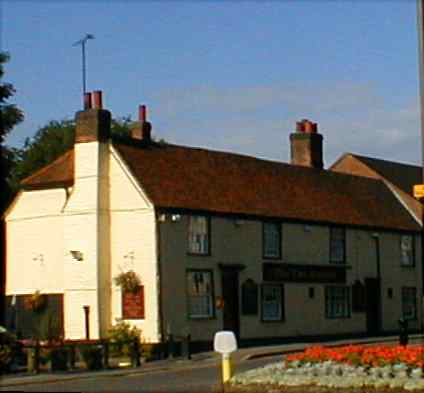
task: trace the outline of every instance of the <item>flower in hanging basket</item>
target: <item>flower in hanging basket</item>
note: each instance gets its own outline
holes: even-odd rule
[[[116,285],[121,286],[124,291],[132,292],[133,293],[137,292],[139,285],[140,287],[141,281],[139,277],[134,271],[130,270],[130,271],[119,273],[114,279]]]
[[[46,295],[42,294],[37,290],[31,295],[25,298],[24,304],[25,308],[34,312],[38,312],[43,311],[47,304],[47,299]]]

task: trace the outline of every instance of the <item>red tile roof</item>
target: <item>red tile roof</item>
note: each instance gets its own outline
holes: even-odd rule
[[[74,150],[70,149],[61,156],[51,163],[37,171],[32,175],[24,179],[21,183],[24,188],[52,188],[72,184],[74,180]]]
[[[408,230],[418,230],[419,226],[384,183],[378,180],[274,162],[236,154],[170,145],[153,146],[149,148],[142,148],[117,143],[116,148],[156,207],[201,210],[217,213],[242,214],[289,219]]]
[[[350,156],[358,160],[384,178],[388,180],[411,196],[413,192],[413,186],[416,184],[422,184],[423,172],[422,167],[404,163],[396,162],[373,158],[350,153],[346,153],[330,167],[331,170],[336,170],[340,162]],[[360,173],[363,175],[373,177],[372,174]]]
[[[183,209],[223,214],[234,214],[328,223],[402,230],[420,230],[419,226],[386,185],[380,180],[328,171],[308,168],[259,159],[243,155],[172,145],[152,145],[145,147],[115,143],[115,147],[141,186],[156,207],[160,208]],[[70,150],[54,162],[23,181],[24,187],[51,187],[57,184],[71,184],[73,180],[73,169],[74,165],[73,150]]]

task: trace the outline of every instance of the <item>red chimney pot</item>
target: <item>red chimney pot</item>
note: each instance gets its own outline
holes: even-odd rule
[[[94,109],[103,109],[102,100],[102,91],[93,91],[93,105]]]
[[[140,105],[139,108],[139,121],[144,122],[146,121],[147,117],[147,110],[146,105]]]
[[[91,93],[84,93],[84,110],[91,109],[92,105],[92,97]]]

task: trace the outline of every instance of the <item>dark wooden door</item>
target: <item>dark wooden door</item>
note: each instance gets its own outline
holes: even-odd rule
[[[367,331],[368,335],[375,335],[379,333],[380,329],[380,284],[378,278],[366,278],[365,281],[366,303],[366,317]]]
[[[223,330],[228,330],[233,331],[237,338],[239,337],[239,275],[238,270],[232,269],[222,269],[222,296],[224,301],[223,316]]]

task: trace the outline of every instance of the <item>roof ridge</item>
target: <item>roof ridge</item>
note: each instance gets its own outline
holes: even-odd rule
[[[421,169],[421,165],[414,165],[414,164],[397,161],[389,160],[385,159],[366,156],[354,153],[346,153],[342,156],[349,154],[359,159],[366,159],[372,161],[378,161],[380,162],[392,164],[405,166],[412,167],[417,169]]]

